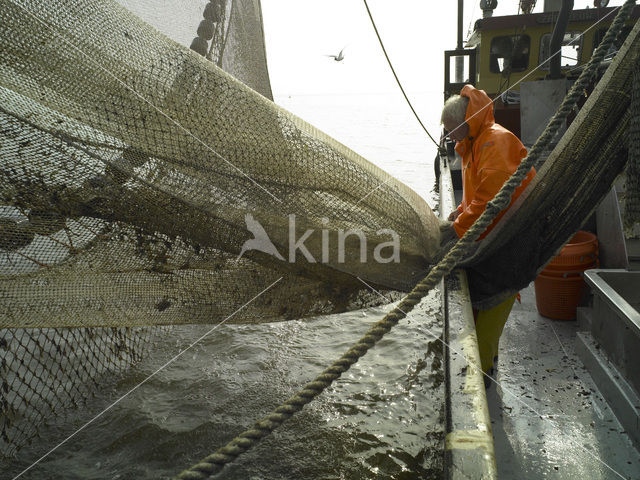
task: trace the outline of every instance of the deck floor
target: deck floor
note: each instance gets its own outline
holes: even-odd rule
[[[635,479],[640,478],[640,454],[634,447],[603,398],[575,352],[576,333],[578,326],[576,321],[554,321],[541,316],[536,311],[533,284],[522,292],[522,304],[515,304],[502,336],[496,380],[487,391],[488,402],[491,415],[499,479]]]

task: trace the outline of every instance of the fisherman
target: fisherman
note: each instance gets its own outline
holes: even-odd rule
[[[479,90],[470,85],[465,85],[459,95],[454,95],[446,101],[442,111],[441,122],[452,140],[456,141],[455,149],[462,158],[462,174],[463,196],[461,204],[448,217],[449,222],[444,225],[442,246],[452,239],[461,238],[485,209],[487,204],[499,191],[503,185],[515,171],[527,152],[520,140],[511,132],[495,122],[492,101],[483,90]],[[517,295],[514,295],[490,310],[473,310],[482,368],[485,374],[493,374],[494,357],[497,357],[499,339]],[[512,196],[512,204],[536,174],[533,167]],[[483,239],[506,211],[502,211],[479,239]]]

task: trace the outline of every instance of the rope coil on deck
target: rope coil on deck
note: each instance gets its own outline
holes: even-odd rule
[[[570,112],[574,109],[585,90],[594,79],[597,68],[620,31],[635,4],[635,0],[627,0],[621,8],[603,40],[597,48],[586,67],[565,98],[562,104],[532,149],[500,191],[488,204],[486,209],[466,233],[428,274],[400,303],[381,320],[372,326],[368,332],[342,356],[313,380],[271,413],[212,454],[175,477],[181,480],[200,480],[220,472],[225,465],[235,460],[238,456],[247,451],[315,398],[353,365],[420,302],[440,281],[444,276],[450,273],[461,259],[472,251],[475,242],[499,213],[509,205],[513,193],[552,140]]]

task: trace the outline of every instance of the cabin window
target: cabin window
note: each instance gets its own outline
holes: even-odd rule
[[[527,35],[512,35],[510,36],[499,36],[492,39],[490,47],[490,71],[493,73],[501,73],[505,74],[524,71],[528,68],[530,47],[530,37]]]
[[[458,83],[471,83],[470,74],[470,67],[471,57],[468,55],[460,55],[458,56],[450,56],[451,60],[449,64],[449,78]]]
[[[582,50],[582,32],[578,31],[565,32],[561,48],[561,67],[571,67],[577,65],[580,61],[580,54]],[[550,56],[550,51],[551,33],[546,33],[541,38],[539,62],[542,69],[549,70],[550,66],[549,58]]]

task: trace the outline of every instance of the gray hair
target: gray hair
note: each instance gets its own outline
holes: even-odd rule
[[[447,99],[443,107],[441,117],[441,123],[448,123],[458,125],[460,125],[465,122],[466,112],[469,101],[468,97],[457,95],[453,95]]]

